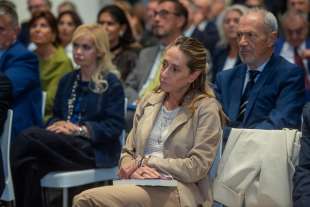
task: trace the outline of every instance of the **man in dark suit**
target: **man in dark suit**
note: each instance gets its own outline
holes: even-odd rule
[[[273,14],[263,9],[253,9],[241,17],[238,27],[238,42],[240,59],[244,63],[230,70],[223,71],[218,74],[216,81],[216,90],[217,96],[230,120],[229,127],[246,128],[269,129],[296,128],[300,128],[300,124],[302,108],[304,104],[304,81],[303,83],[304,73],[295,65],[290,63],[283,58],[273,54],[273,47],[277,37],[277,30],[278,28],[277,21]]]
[[[310,42],[310,38],[307,38],[308,30],[308,22],[305,16],[302,14],[293,10],[290,10],[283,15],[282,20],[282,26],[284,34],[284,38],[280,37],[276,43],[275,49],[275,53],[282,56],[290,62],[298,65],[301,69],[305,71],[306,100],[309,101],[310,99]]]
[[[219,40],[219,33],[216,24],[210,19],[211,7],[212,1],[208,0],[194,0],[194,3],[197,8],[197,13],[201,15],[202,17],[200,18],[202,18],[192,34],[191,37],[195,38],[202,42],[206,48],[210,51],[211,55],[213,55],[213,52],[216,45]]]
[[[308,207],[310,202],[310,103],[307,103],[304,108],[303,113],[302,136],[301,140],[300,141],[301,145],[299,157],[299,163],[296,169],[293,180],[294,185],[293,192],[293,197],[294,207]]]
[[[13,90],[13,109],[14,113],[13,122],[13,137],[16,136],[24,129],[34,125],[40,125],[42,120],[41,108],[42,102],[42,94],[40,84],[38,65],[38,61],[35,55],[27,50],[23,45],[16,40],[17,35],[19,30],[18,25],[18,19],[17,14],[13,7],[4,2],[0,2],[0,72],[4,73],[11,81]]]
[[[159,39],[159,44],[154,46],[143,49],[140,53],[138,61],[136,66],[131,74],[130,73],[125,82],[125,91],[126,95],[129,100],[129,103],[131,103],[142,97],[142,96],[156,87],[159,82],[159,72],[161,64],[163,53],[164,48],[169,44],[173,42],[176,38],[182,34],[182,31],[185,27],[187,23],[187,18],[188,14],[186,9],[179,1],[173,0],[160,0],[155,11],[154,23],[153,28],[154,35]]]

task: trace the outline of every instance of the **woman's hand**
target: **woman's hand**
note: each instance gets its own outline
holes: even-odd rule
[[[75,133],[79,130],[79,126],[72,123],[68,121],[58,121],[47,127],[47,130],[52,132],[62,134],[71,135]]]
[[[133,179],[159,179],[160,177],[160,173],[154,168],[149,167],[145,165],[143,166],[142,166],[138,168],[131,174],[130,178]]]
[[[132,174],[138,167],[138,162],[137,164],[136,160],[133,160],[129,163],[121,166],[119,172],[118,171],[118,176],[123,179],[129,179]]]

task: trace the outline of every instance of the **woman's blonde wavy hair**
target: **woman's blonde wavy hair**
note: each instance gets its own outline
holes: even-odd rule
[[[104,77],[110,72],[115,74],[119,79],[120,75],[112,61],[110,50],[109,38],[105,30],[100,25],[94,24],[85,24],[78,27],[75,31],[73,35],[72,42],[76,41],[78,38],[87,36],[92,39],[96,49],[98,55],[97,62],[97,67],[94,71],[91,77],[91,81],[90,88],[93,92],[98,93],[102,93],[106,91],[109,87],[108,83]]]
[[[196,109],[195,103],[199,100],[206,97],[210,97],[214,98],[215,97],[213,89],[210,87],[210,83],[206,80],[208,70],[209,62],[210,58],[206,49],[201,42],[195,39],[188,37],[181,36],[178,38],[165,49],[166,52],[169,48],[173,47],[177,47],[184,53],[188,60],[187,65],[191,73],[196,71],[200,71],[200,74],[195,81],[192,82],[184,98],[190,101],[189,102],[184,100],[187,107],[193,111]],[[155,90],[157,91],[160,90],[160,87]]]

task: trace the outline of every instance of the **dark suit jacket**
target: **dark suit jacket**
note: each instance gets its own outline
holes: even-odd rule
[[[303,113],[302,136],[301,141],[301,147],[299,157],[299,163],[296,169],[293,180],[294,183],[293,196],[294,207],[308,207],[310,202],[310,104],[309,102],[305,105]]]
[[[221,47],[216,47],[214,53],[213,58],[212,75],[212,82],[214,82],[216,78],[217,73],[218,73],[223,70],[224,65],[226,60],[228,56],[229,48],[228,46],[224,47],[223,46]],[[237,62],[236,60],[235,66],[241,64],[241,61],[238,55]]]
[[[21,24],[21,28],[20,32],[18,36],[18,41],[21,42],[26,48],[29,45],[30,41],[30,36],[29,25],[29,21],[26,21]]]
[[[108,89],[103,93],[99,94],[92,92],[87,88],[78,90],[77,96],[79,96],[79,92],[85,94],[80,103],[80,107],[82,118],[82,123],[85,124],[89,131],[90,135],[95,151],[96,163],[97,167],[109,167],[116,166],[119,160],[121,148],[120,135],[125,124],[124,117],[124,102],[125,98],[123,88],[121,83],[116,76],[112,74],[108,74],[106,78],[109,85]],[[68,99],[70,98],[73,84],[79,71],[76,70],[65,75],[59,82],[54,104],[53,109],[53,116],[49,122],[51,124],[57,121],[67,119],[68,111]]]
[[[197,39],[204,44],[204,45],[210,52],[213,57],[215,47],[217,43],[219,40],[219,34],[215,23],[211,21],[209,21],[203,31],[200,31],[197,27],[194,31],[192,35],[193,38]]]
[[[251,93],[244,117],[243,122],[236,125],[233,127],[244,128],[269,129],[296,128],[299,129],[300,125],[302,108],[304,104],[304,73],[295,65],[290,63],[281,57],[273,55],[258,78]],[[243,87],[247,69],[245,64],[242,64],[230,70],[226,70],[219,73],[216,80],[216,91],[217,97],[222,104],[224,111],[230,119],[230,124],[235,123],[238,116]]]
[[[0,60],[0,72],[3,72],[10,80],[12,84],[13,90],[13,106],[12,108],[14,112],[13,123],[13,137],[16,136],[24,129],[34,125],[41,125],[42,121],[41,107],[42,105],[42,94],[40,84],[39,74],[38,63],[37,57],[32,53],[27,50],[22,44],[17,41],[9,48],[5,52],[2,56]]]
[[[3,74],[0,71],[0,134],[2,134],[3,126],[6,119],[7,110],[11,107],[12,92],[12,88],[10,80]]]

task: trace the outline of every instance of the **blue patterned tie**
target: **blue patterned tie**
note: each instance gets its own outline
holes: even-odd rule
[[[248,105],[248,100],[252,90],[255,83],[255,79],[260,72],[261,71],[253,70],[249,70],[249,79],[247,83],[246,87],[243,94],[241,98],[240,107],[238,118],[237,120],[241,122],[243,121],[244,115],[246,111],[247,103]]]

